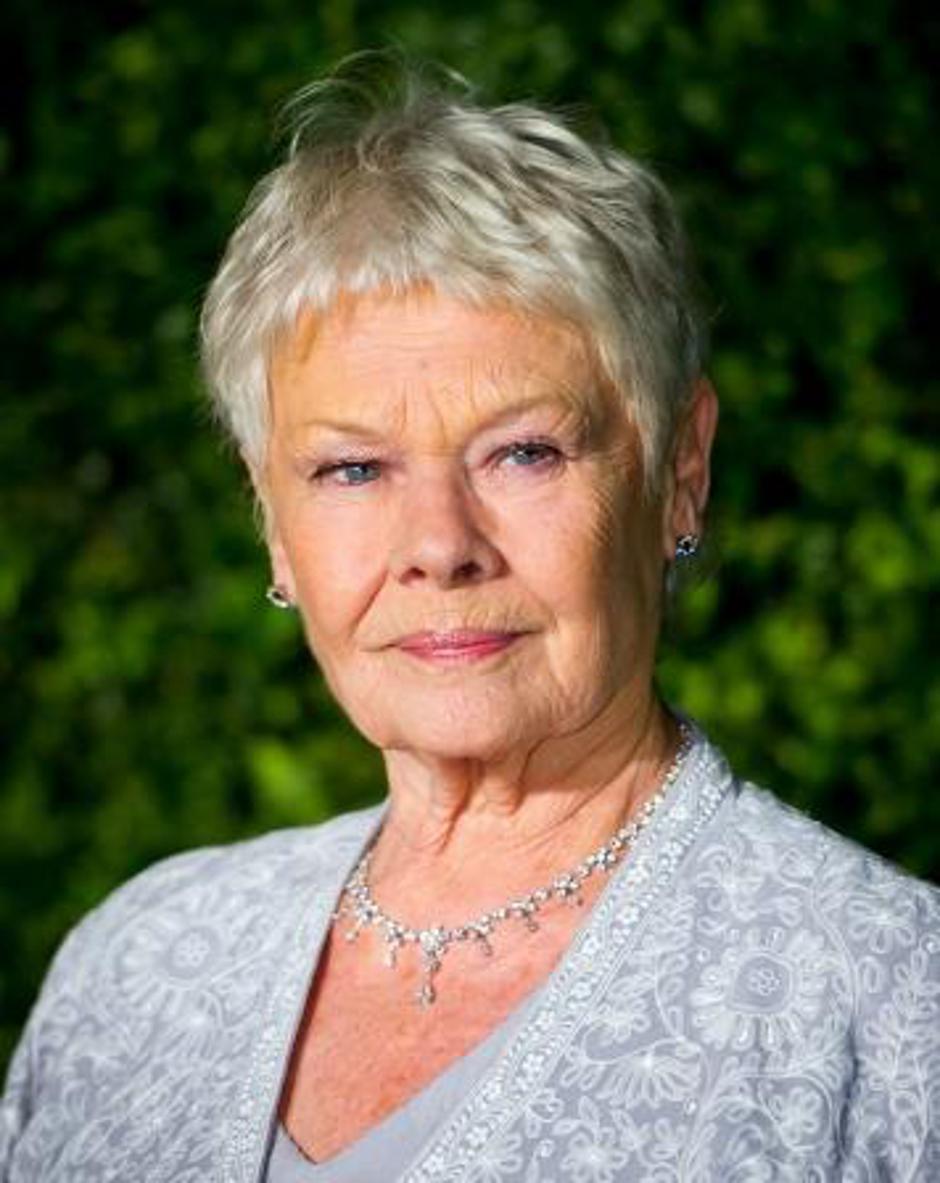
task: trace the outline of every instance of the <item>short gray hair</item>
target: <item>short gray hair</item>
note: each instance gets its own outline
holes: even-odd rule
[[[267,372],[272,350],[304,309],[326,310],[344,293],[405,290],[420,284],[480,306],[499,300],[536,313],[559,315],[582,328],[640,432],[647,490],[658,489],[678,417],[704,364],[706,330],[697,302],[685,238],[671,196],[652,171],[608,145],[588,142],[557,115],[523,102],[487,108],[476,101],[468,85],[442,69],[412,68],[394,54],[355,54],[325,79],[305,87],[287,106],[292,132],[286,159],[257,184],[206,297],[201,323],[203,367],[218,415],[251,466],[263,467],[269,420]]]

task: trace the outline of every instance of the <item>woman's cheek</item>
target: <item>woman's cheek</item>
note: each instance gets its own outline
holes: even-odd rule
[[[292,513],[287,526],[285,541],[301,604],[310,631],[317,637],[332,635],[342,631],[342,622],[354,612],[366,574],[362,559],[368,554],[358,531],[346,526],[334,514],[312,511]]]

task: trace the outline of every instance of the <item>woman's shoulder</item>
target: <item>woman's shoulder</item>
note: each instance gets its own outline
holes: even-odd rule
[[[237,908],[275,914],[284,902],[326,880],[337,865],[354,857],[380,819],[381,805],[341,815],[319,824],[276,830],[235,842],[180,851],[157,861],[120,884],[74,926],[61,945],[44,984],[44,991],[54,988],[58,977],[67,976],[73,981],[84,964],[99,966],[102,952],[123,931],[183,926],[202,917],[208,926]]]
[[[763,859],[771,857],[773,866],[796,873],[811,873],[814,877],[822,875],[825,883],[843,883],[846,888],[882,890],[918,896],[936,907],[940,901],[940,890],[850,838],[788,803],[769,790],[751,782],[743,782],[734,798],[735,824],[754,855]]]
[[[795,916],[803,932],[813,928],[837,936],[840,947],[851,960],[911,953],[916,949],[936,964],[940,959],[940,890],[789,804],[764,787],[738,780],[711,824],[700,836],[690,868],[693,890],[706,898],[715,889],[725,908],[775,929],[787,926]]]
[[[738,775],[718,747],[697,727],[699,760],[684,801],[683,824],[694,833],[689,869],[694,879],[719,885],[725,901],[745,900],[755,893],[772,896],[784,890],[846,903],[864,896],[876,897],[887,904],[893,899],[917,910],[936,924],[940,924],[940,890],[782,799],[776,792]]]
[[[104,903],[115,905],[125,897],[154,896],[163,897],[168,889],[187,884],[196,879],[206,882],[221,882],[296,873],[309,877],[318,864],[361,844],[377,823],[383,807],[375,806],[342,814],[318,824],[274,830],[230,843],[184,850],[164,858],[146,868],[117,888]]]

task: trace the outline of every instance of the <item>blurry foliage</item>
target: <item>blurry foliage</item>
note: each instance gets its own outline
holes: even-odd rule
[[[55,944],[69,924],[123,878],[169,851],[323,818],[381,793],[381,762],[343,722],[305,653],[296,620],[265,607],[266,563],[254,535],[243,474],[209,429],[195,372],[194,324],[199,299],[250,184],[275,159],[270,115],[291,91],[353,48],[392,41],[460,68],[495,97],[524,97],[598,110],[617,142],[654,164],[680,195],[715,310],[713,375],[723,401],[706,577],[682,597],[664,646],[661,679],[669,697],[702,720],[744,773],[921,874],[937,874],[940,809],[930,776],[940,744],[940,686],[931,666],[928,600],[940,552],[939,461],[930,439],[937,399],[933,330],[938,162],[935,137],[937,21],[902,0],[597,0],[589,7],[549,0],[454,0],[437,8],[421,0],[216,0],[32,5],[20,0],[5,7],[0,245],[4,259],[0,554],[2,784],[0,788],[0,1060],[8,1049]]]

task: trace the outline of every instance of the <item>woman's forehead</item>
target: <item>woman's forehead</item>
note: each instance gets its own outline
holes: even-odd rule
[[[313,408],[332,413],[356,405],[428,399],[490,415],[514,403],[543,403],[551,400],[597,413],[608,399],[602,397],[603,382],[584,333],[561,318],[530,313],[501,303],[479,308],[437,292],[421,291],[401,295],[371,294],[343,299],[324,313],[305,311],[273,357],[271,383],[276,409],[290,419]]]

